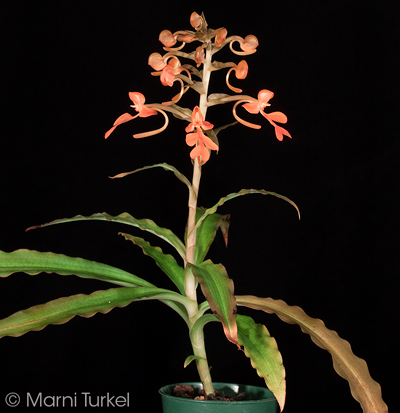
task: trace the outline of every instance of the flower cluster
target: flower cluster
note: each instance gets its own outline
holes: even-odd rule
[[[220,62],[213,60],[213,55],[227,45],[234,54],[241,56],[249,55],[255,53],[258,46],[258,39],[251,34],[243,38],[239,36],[228,36],[227,28],[221,28],[214,30],[209,28],[204,16],[193,12],[190,18],[190,23],[194,30],[181,30],[174,32],[163,30],[159,35],[165,54],[154,52],[148,57],[148,63],[154,71],[152,76],[159,76],[162,85],[171,87],[178,82],[181,90],[169,101],[155,104],[145,104],[145,98],[140,92],[130,92],[129,96],[133,103],[132,107],[138,112],[135,117],[126,112],[118,118],[111,129],[105,135],[105,139],[121,124],[139,117],[147,117],[162,113],[165,119],[164,125],[160,128],[152,131],[133,135],[135,139],[157,134],[165,130],[168,125],[168,116],[166,112],[172,113],[176,117],[190,123],[186,128],[186,142],[190,147],[195,146],[190,153],[191,160],[197,159],[200,164],[206,163],[210,157],[210,151],[218,151],[219,147],[216,133],[228,125],[215,130],[213,125],[205,120],[207,109],[214,105],[235,102],[232,111],[236,121],[250,128],[259,129],[260,125],[251,123],[238,116],[237,109],[239,105],[251,114],[262,114],[275,129],[275,134],[278,140],[283,140],[283,136],[291,137],[288,131],[275,123],[287,123],[287,117],[281,112],[265,113],[264,109],[270,105],[269,101],[275,95],[271,91],[264,89],[259,92],[257,99],[250,96],[219,93],[208,94],[209,81],[211,72],[227,68],[226,85],[232,91],[238,94],[242,93],[241,89],[231,85],[229,78],[233,71],[237,80],[246,79],[249,69],[246,60],[242,60],[238,63],[230,62]],[[190,88],[200,94],[200,102],[193,110],[176,105]],[[201,43],[195,49],[188,53],[183,51],[186,44],[194,42]],[[233,47],[234,43],[239,43],[240,51]],[[194,62],[182,64],[182,58]]]

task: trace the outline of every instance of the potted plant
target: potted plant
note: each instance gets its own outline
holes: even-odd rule
[[[65,297],[18,312],[0,321],[0,336],[19,336],[29,331],[39,330],[50,324],[62,324],[77,315],[87,317],[99,312],[105,313],[116,307],[122,307],[134,301],[159,300],[180,315],[188,329],[193,354],[186,359],[185,365],[196,364],[205,399],[221,407],[232,405],[232,401],[214,400],[216,385],[212,382],[204,342],[203,326],[211,322],[219,322],[226,338],[244,352],[275,398],[281,411],[285,403],[285,370],[277,344],[264,325],[258,324],[251,318],[239,313],[242,306],[278,315],[285,323],[298,324],[319,347],[330,351],[336,372],[349,382],[352,394],[366,412],[387,412],[387,407],[381,397],[380,386],[370,377],[366,363],[353,354],[349,344],[338,336],[336,332],[327,329],[321,320],[310,318],[300,307],[293,307],[280,300],[238,294],[223,265],[207,260],[207,252],[219,229],[228,241],[229,216],[217,213],[218,207],[235,198],[249,194],[270,195],[290,204],[300,218],[300,213],[296,204],[285,196],[261,189],[245,189],[223,196],[215,205],[205,208],[198,204],[201,174],[211,156],[219,150],[218,133],[240,123],[252,129],[260,129],[260,125],[243,119],[242,113],[261,114],[274,128],[276,139],[291,138],[290,133],[280,125],[288,121],[284,113],[266,111],[273,96],[271,91],[263,89],[254,97],[242,94],[242,90],[231,84],[233,75],[239,80],[247,77],[248,66],[244,58],[237,63],[215,61],[215,54],[227,46],[236,56],[245,56],[256,52],[258,41],[254,34],[244,37],[228,35],[226,28],[210,29],[204,16],[193,12],[190,18],[191,30],[170,31],[164,29],[159,36],[165,53],[152,52],[148,62],[164,86],[180,86],[180,91],[168,101],[160,103],[147,103],[142,92],[129,92],[135,114],[123,113],[105,135],[105,139],[120,125],[134,119],[162,115],[165,124],[148,132],[135,134],[134,138],[144,138],[163,132],[169,125],[169,115],[184,121],[186,142],[191,148],[190,155],[193,165],[193,176],[191,181],[174,167],[165,163],[146,166],[112,177],[121,178],[134,173],[154,168],[172,172],[186,187],[189,193],[186,229],[183,240],[168,229],[159,226],[149,219],[139,219],[125,212],[115,216],[103,213],[56,220],[29,229],[76,221],[105,221],[118,223],[153,234],[174,248],[178,259],[140,237],[126,232],[120,233],[126,240],[141,248],[145,254],[151,257],[175,285],[175,289],[162,289],[124,270],[100,263],[53,253],[28,250],[18,250],[10,253],[0,252],[0,274],[3,278],[18,271],[33,275],[42,272],[54,272],[62,275],[71,274],[90,279],[102,280],[118,286],[111,289]],[[206,120],[207,109],[222,104],[232,104],[233,122],[223,125],[215,125]],[[234,94],[210,92],[210,79],[213,72],[227,70],[226,85]],[[180,101],[188,91],[198,95],[198,100],[190,107],[182,106]],[[162,391],[170,400],[169,388]],[[203,400],[192,403],[207,403]]]

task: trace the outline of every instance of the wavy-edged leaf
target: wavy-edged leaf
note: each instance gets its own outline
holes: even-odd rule
[[[58,224],[79,221],[92,220],[96,220],[114,222],[129,225],[151,233],[166,241],[174,247],[183,259],[185,259],[186,252],[186,248],[182,241],[170,230],[165,228],[160,227],[151,220],[149,219],[137,219],[127,213],[122,213],[116,216],[112,216],[104,212],[102,213],[96,213],[90,216],[86,216],[78,215],[74,217],[55,220],[47,223],[28,228],[27,231],[30,230]]]
[[[327,328],[324,324],[322,320],[309,317],[300,307],[287,305],[284,301],[270,298],[262,298],[251,296],[236,296],[237,303],[250,308],[276,314],[285,322],[291,324],[298,324],[301,328],[303,332],[309,334],[313,342],[330,353],[332,357],[334,368],[338,374],[349,382],[352,395],[361,405],[365,413],[388,413],[388,408],[382,399],[381,388],[379,384],[371,378],[367,364],[364,360],[354,355],[350,345],[347,341],[343,339],[334,331]]]
[[[160,269],[172,280],[179,290],[182,295],[185,295],[184,282],[184,269],[178,264],[173,256],[168,254],[164,254],[161,248],[153,246],[142,238],[133,236],[129,234],[123,233],[119,233],[126,238],[125,239],[130,241],[142,248],[144,254],[149,256],[153,258]]]
[[[147,300],[152,299],[176,301],[182,303],[188,302],[189,300],[177,293],[164,289],[145,287],[133,287],[131,288],[121,287],[107,290],[97,291],[89,295],[81,294],[60,298],[49,302],[45,304],[37,305],[18,312],[0,321],[0,337],[9,336],[17,337],[30,331],[38,331],[51,324],[62,324],[70,320],[75,316],[81,316],[86,318],[91,317],[97,313],[107,313],[116,307],[123,307],[136,300]]]
[[[194,260],[195,264],[200,264],[204,260],[209,249],[215,237],[218,228],[221,228],[222,233],[227,246],[230,215],[211,214],[203,220],[196,233],[196,247],[194,255]],[[206,210],[205,208],[199,207],[196,211],[196,223],[202,216]]]
[[[264,325],[255,323],[251,317],[238,314],[236,319],[238,328],[239,345],[244,346],[245,355],[250,358],[252,367],[256,369],[258,375],[264,379],[268,388],[272,391],[276,398],[282,411],[284,407],[286,393],[285,370],[283,364],[282,357],[278,349],[276,341],[269,333],[267,329]]]
[[[119,285],[129,287],[139,286],[148,287],[154,287],[154,285],[137,276],[112,266],[105,264],[80,258],[63,255],[50,252],[42,252],[23,249],[8,253],[0,250],[0,277],[5,277],[16,272],[23,272],[31,275],[35,275],[41,272],[52,273],[56,273],[62,275],[76,275],[85,278],[97,279]]]
[[[166,163],[162,163],[160,164],[156,164],[143,167],[130,172],[122,173],[118,174],[114,176],[110,177],[111,179],[120,178],[145,170],[159,167],[165,169],[165,170],[173,172],[176,177],[187,186],[190,192],[193,192],[193,188],[190,182],[186,177],[186,176],[181,173],[174,167]]]
[[[295,208],[298,213],[300,219],[300,212],[297,206],[293,201],[286,197],[277,193],[269,191],[263,190],[247,189],[243,189],[238,192],[229,194],[219,200],[217,204],[212,207],[207,209],[203,215],[195,225],[194,229],[196,229],[200,226],[202,222],[207,216],[212,214],[216,211],[218,207],[222,205],[229,200],[241,196],[249,194],[254,194],[271,195],[284,200],[290,204]]]
[[[218,316],[223,325],[224,332],[228,340],[235,344],[239,347],[238,343],[236,317],[236,303],[234,295],[234,286],[233,281],[229,278],[225,268],[222,264],[215,264],[208,260],[198,265],[189,264],[193,272],[200,284],[202,291],[208,302],[213,313]]]

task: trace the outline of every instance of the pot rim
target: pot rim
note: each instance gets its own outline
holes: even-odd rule
[[[182,402],[193,403],[202,403],[206,402],[212,404],[232,404],[232,403],[245,405],[246,404],[271,403],[269,402],[277,403],[276,399],[267,387],[263,387],[252,385],[239,384],[235,383],[219,382],[213,382],[213,385],[217,387],[225,386],[236,387],[238,389],[241,387],[250,387],[271,393],[271,395],[261,399],[255,399],[235,401],[209,400],[200,400],[181,398],[168,393],[167,393],[165,389],[168,388],[172,389],[175,385],[183,384],[192,386],[196,389],[202,389],[203,387],[201,382],[182,382],[178,383],[169,384],[160,388],[158,391],[162,396],[171,399],[178,399]]]

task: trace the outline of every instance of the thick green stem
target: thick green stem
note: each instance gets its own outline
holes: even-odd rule
[[[213,387],[205,349],[204,336],[203,330],[206,323],[213,321],[219,321],[217,317],[211,314],[207,314],[198,319],[196,323],[193,326],[190,332],[190,337],[194,354],[194,355],[198,357],[196,360],[196,364],[200,379],[203,385],[203,388],[207,395],[210,394],[214,394],[214,390]]]

